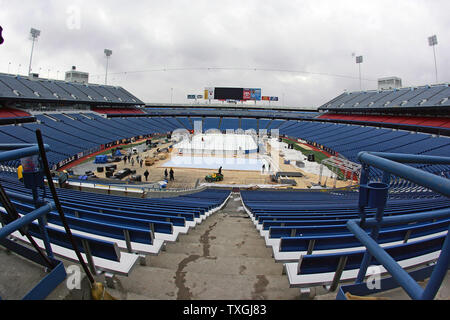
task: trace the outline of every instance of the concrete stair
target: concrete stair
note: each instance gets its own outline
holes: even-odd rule
[[[302,294],[298,288],[290,288],[287,276],[282,274],[282,264],[276,263],[272,256],[272,251],[266,247],[264,241],[247,215],[243,210],[239,195],[232,195],[226,206],[192,229],[185,235],[181,235],[177,242],[167,244],[166,249],[156,256],[147,256],[147,266],[137,265],[128,277],[115,276],[115,288],[107,288],[108,293],[121,300],[297,300],[301,299],[336,300],[336,292],[329,292],[323,287],[311,288],[311,292]],[[0,277],[0,291],[9,293],[2,298],[20,299],[33,282],[37,283],[45,273],[42,267],[38,267],[4,250],[0,250],[0,260],[5,260],[10,270]],[[81,290],[68,290],[65,282],[52,292],[46,300],[83,300],[90,299],[90,285],[83,272]],[[393,300],[410,300],[402,288],[399,288],[373,295],[373,297],[383,297]],[[449,271],[435,299],[450,300],[450,271]],[[96,275],[96,281],[106,283],[104,275]],[[63,260],[66,268],[74,263]],[[419,284],[423,287],[427,284],[427,280]],[[12,274],[13,281],[6,280],[5,275],[9,280]]]
[[[112,294],[121,299],[169,299],[192,300],[257,300],[272,299],[287,300],[300,299],[299,290],[290,288],[287,277],[282,274],[282,264],[276,263],[272,257],[270,249],[265,246],[264,240],[260,237],[251,221],[243,210],[239,195],[232,195],[225,207],[194,228],[190,230],[188,234],[180,236],[177,242],[167,244],[166,249],[157,256],[148,257],[147,266],[137,266],[129,277],[116,277],[116,288],[107,290]]]

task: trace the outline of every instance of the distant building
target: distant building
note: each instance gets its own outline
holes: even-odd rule
[[[65,81],[70,82],[82,83],[87,84],[89,81],[89,73],[77,71],[75,66],[73,66],[71,71],[67,71],[65,74]]]
[[[378,79],[378,90],[382,90],[397,89],[402,87],[402,79],[397,77],[384,77],[386,78],[382,78]]]

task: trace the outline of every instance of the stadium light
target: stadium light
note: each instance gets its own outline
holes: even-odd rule
[[[362,91],[362,87],[361,72],[361,65],[363,62],[363,56],[356,56],[356,62],[359,66],[359,75],[360,87],[360,91]]]
[[[33,28],[31,28],[30,32],[32,43],[32,47],[30,59],[29,70],[28,74],[30,75],[31,74],[32,66],[32,60],[34,48],[34,45],[41,33],[41,31]]]
[[[112,54],[112,50],[106,49],[104,51],[106,58],[107,61],[106,66],[105,83],[105,85],[107,85],[107,81],[108,69],[109,60]]]
[[[434,35],[428,38],[429,46],[431,46],[433,47],[433,51],[434,57],[435,67],[436,83],[438,83],[438,77],[437,64],[436,59],[435,46],[438,44],[437,37],[438,36]]]

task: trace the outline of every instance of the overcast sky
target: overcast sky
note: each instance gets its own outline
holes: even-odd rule
[[[106,60],[103,52],[106,47],[113,51],[109,67],[108,84],[120,85],[146,102],[169,102],[186,103],[186,94],[202,94],[205,87],[223,86],[261,88],[263,95],[278,96],[281,104],[309,107],[320,106],[343,92],[359,90],[359,69],[352,54],[362,55],[365,63],[361,64],[363,89],[376,89],[378,77],[395,76],[402,78],[404,86],[415,86],[435,83],[435,72],[433,50],[428,44],[428,37],[436,34],[439,42],[436,49],[439,82],[450,82],[450,18],[450,1],[446,0],[338,0],[297,1],[293,0],[157,0],[138,1],[98,0],[0,0],[0,22],[5,42],[0,48],[0,72],[27,74],[31,49],[29,33],[31,27],[41,30],[41,35],[35,47],[32,68],[44,77],[63,79],[63,73],[75,65],[79,71],[90,72],[90,83],[105,83]]]

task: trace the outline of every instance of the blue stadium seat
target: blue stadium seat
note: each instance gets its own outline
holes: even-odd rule
[[[291,287],[310,287],[318,285],[328,285],[334,282],[354,280],[359,269],[365,250],[360,250],[343,253],[302,255],[298,263],[286,263],[285,268]],[[405,268],[417,267],[433,261],[439,253],[445,239],[445,234],[439,236],[430,238],[409,243],[395,245],[384,248],[388,254]],[[378,265],[375,261],[372,265]],[[384,268],[380,267],[385,272]]]

